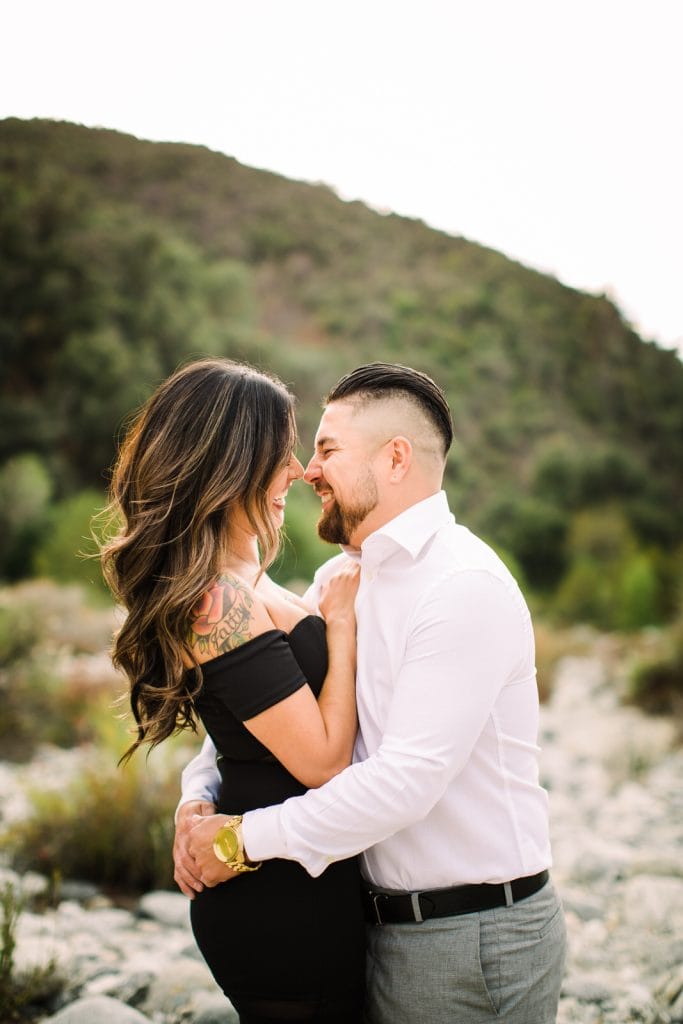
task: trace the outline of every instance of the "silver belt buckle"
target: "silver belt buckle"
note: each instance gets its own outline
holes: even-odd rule
[[[377,902],[381,895],[380,893],[373,893],[372,896],[374,910],[376,917],[376,923],[380,925],[383,924],[379,910]]]

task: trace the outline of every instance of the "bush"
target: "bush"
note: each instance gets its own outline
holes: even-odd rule
[[[114,623],[112,609],[93,609],[86,605],[82,590],[74,587],[61,588],[46,581],[27,583],[0,591],[0,700],[3,706],[0,721],[0,755],[6,759],[28,760],[38,745],[47,742],[67,747],[96,737],[101,720],[111,718],[111,703],[124,684],[113,674],[106,659],[95,661],[96,673],[79,670],[82,661],[74,658],[74,653],[99,653],[110,640]]]
[[[566,548],[570,566],[556,593],[552,608],[563,621],[585,622],[607,629],[633,630],[657,623],[661,619],[664,600],[660,568],[661,562],[639,547],[623,512],[613,506],[577,512],[572,521]]]
[[[57,504],[51,511],[43,538],[36,548],[33,566],[35,573],[61,582],[76,581],[89,585],[95,592],[106,593],[98,560],[90,556],[96,555],[97,548],[90,532],[93,516],[105,503],[103,494],[93,490],[85,490]]]
[[[140,753],[124,767],[118,767],[110,743],[99,749],[90,751],[77,778],[63,790],[33,792],[30,796],[33,811],[31,817],[12,826],[3,836],[2,845],[10,854],[13,865],[17,870],[35,870],[45,875],[88,880],[111,890],[127,892],[173,887],[172,845],[174,830],[174,812],[179,796],[180,771],[193,751],[167,740],[166,749],[156,750],[147,761]],[[121,753],[127,744],[119,727],[117,753]]]
[[[629,698],[648,712],[658,714],[674,714],[679,717],[683,729],[683,612],[663,635],[655,653],[636,663],[631,672],[629,682]]]
[[[561,629],[540,619],[535,619],[534,624],[535,648],[535,657],[537,673],[537,683],[540,701],[545,702],[551,697],[555,672],[557,665],[561,659],[567,656],[585,653],[585,635],[581,636],[577,631]]]
[[[638,553],[626,562],[621,571],[615,613],[615,621],[619,628],[630,630],[639,629],[660,622],[661,608],[661,588],[652,560],[644,553]]]
[[[564,543],[567,526],[566,514],[548,502],[531,497],[518,499],[503,499],[490,507],[484,518],[484,530],[518,561],[529,584],[541,588],[554,587],[564,568]]]
[[[44,527],[52,486],[49,475],[42,461],[36,455],[28,454],[14,457],[7,461],[0,470],[0,575],[8,579],[17,579],[26,576],[31,563],[32,551]]]
[[[64,981],[58,974],[55,963],[51,962],[47,967],[39,967],[18,977],[15,972],[14,953],[16,946],[16,926],[24,905],[22,900],[9,883],[0,890],[0,1007],[4,1013],[2,1020],[6,1024],[27,1019],[24,1013],[32,1008],[51,1009],[50,1004],[64,986]]]
[[[588,623],[607,628],[611,619],[613,590],[602,566],[595,560],[584,556],[573,563],[557,591],[552,604],[553,612],[564,622],[579,622]]]

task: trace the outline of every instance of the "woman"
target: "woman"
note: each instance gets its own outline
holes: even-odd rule
[[[296,436],[292,397],[280,382],[246,366],[223,360],[204,360],[182,368],[161,385],[142,410],[123,443],[112,481],[112,506],[124,525],[103,550],[104,575],[129,614],[114,644],[113,661],[127,673],[138,736],[124,759],[145,742],[154,746],[180,728],[194,728],[199,715],[217,747],[223,785],[217,810],[235,812],[280,802],[324,782],[350,763],[356,724],[354,683],[356,571],[350,569],[334,578],[320,600],[324,619],[311,613],[297,597],[275,584],[264,572],[277,552],[288,487],[304,473],[294,453]],[[191,904],[194,936],[213,973],[246,1024],[289,1021],[354,1023],[362,1018],[364,935],[356,860],[340,861],[314,880],[295,862],[275,860],[247,867],[240,878],[203,891]]]

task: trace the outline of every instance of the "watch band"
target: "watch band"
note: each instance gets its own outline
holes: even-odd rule
[[[214,838],[213,851],[218,860],[237,873],[244,873],[258,870],[261,866],[262,862],[251,864],[247,863],[245,856],[242,834],[242,815],[236,815],[230,817],[226,823],[219,828]],[[226,854],[222,844],[224,839],[229,842],[230,854]]]

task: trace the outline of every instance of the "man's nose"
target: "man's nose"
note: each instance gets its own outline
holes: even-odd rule
[[[320,465],[315,454],[310,460],[304,471],[304,481],[312,485],[321,475]]]

